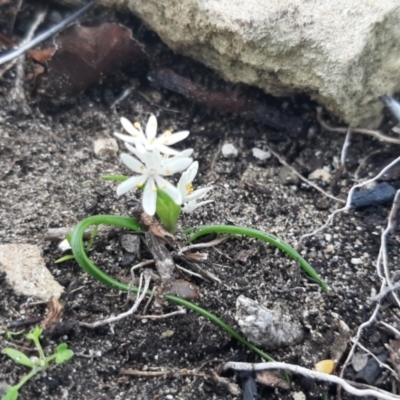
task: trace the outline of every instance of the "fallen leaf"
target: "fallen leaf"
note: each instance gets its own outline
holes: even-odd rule
[[[74,96],[84,91],[90,86],[99,82],[108,75],[113,74],[121,68],[129,65],[133,68],[143,68],[147,62],[147,58],[140,44],[133,39],[131,30],[121,25],[110,23],[105,23],[96,27],[86,27],[74,25],[64,31],[55,38],[56,51],[53,56],[48,62],[48,72],[40,77],[38,93],[48,96]]]
[[[335,363],[333,360],[329,359],[325,360],[323,360],[314,365],[314,370],[318,372],[322,372],[328,374],[332,374],[335,368]]]
[[[265,370],[267,371],[263,371],[257,372],[256,377],[256,381],[261,384],[270,387],[275,387],[288,390],[291,388],[290,383],[288,382],[284,379],[283,378],[281,373],[276,371],[271,371]]]

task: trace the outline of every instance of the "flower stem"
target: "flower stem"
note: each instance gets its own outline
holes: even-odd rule
[[[102,283],[110,287],[125,291],[129,290],[129,286],[106,274],[95,265],[86,254],[83,237],[86,229],[92,225],[97,225],[101,224],[117,226],[135,231],[142,231],[139,222],[132,218],[128,217],[105,215],[103,216],[95,216],[89,217],[83,220],[77,225],[72,234],[71,244],[72,250],[76,260],[83,270]],[[224,330],[230,335],[267,361],[274,361],[273,358],[249,342],[236,331],[213,314],[202,308],[182,298],[171,295],[166,295],[164,299],[179,305],[191,310],[206,318],[219,327]],[[137,293],[139,288],[132,286],[130,291]],[[151,295],[151,290],[146,294]]]
[[[259,239],[272,245],[278,248],[287,254],[293,259],[298,262],[305,273],[318,282],[323,292],[328,291],[328,287],[326,284],[312,267],[298,252],[285,242],[271,234],[260,231],[255,229],[238,226],[224,225],[210,225],[201,227],[200,229],[191,235],[189,241],[191,242],[203,235],[214,233],[219,233],[237,235],[241,235]],[[194,230],[190,228],[185,231],[185,233],[190,233]]]

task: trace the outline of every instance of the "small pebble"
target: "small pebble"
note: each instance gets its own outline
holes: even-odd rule
[[[94,152],[97,157],[101,159],[108,158],[106,157],[112,156],[116,156],[116,155],[118,151],[118,145],[116,140],[112,138],[101,138],[103,139],[99,139],[94,142]]]
[[[223,145],[221,150],[224,158],[236,158],[238,155],[238,151],[234,145],[230,143],[228,143]]]
[[[258,159],[263,161],[264,160],[268,159],[271,157],[271,153],[258,148],[253,148],[252,151],[254,157]]]
[[[393,200],[396,192],[395,188],[386,182],[383,182],[376,185],[372,188],[362,189],[358,191],[353,194],[350,206],[357,209],[370,206],[374,206],[386,203]]]

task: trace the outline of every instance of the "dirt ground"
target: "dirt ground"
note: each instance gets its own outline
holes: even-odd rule
[[[2,77],[0,102],[0,243],[28,243],[40,246],[48,268],[65,290],[65,313],[62,321],[72,323],[58,335],[44,340],[45,350],[50,351],[59,343],[66,342],[76,355],[72,360],[30,381],[21,391],[20,399],[237,399],[210,379],[197,376],[132,377],[120,374],[120,370],[129,368],[148,371],[189,369],[209,372],[222,362],[230,360],[261,361],[258,357],[211,323],[193,312],[159,321],[139,321],[128,318],[117,323],[92,330],[75,325],[73,321],[90,322],[127,310],[126,295],[102,285],[84,273],[75,261],[54,264],[62,254],[55,243],[44,241],[45,232],[52,227],[73,227],[85,217],[102,214],[129,215],[139,197],[134,192],[119,198],[116,194],[117,183],[102,181],[101,175],[129,173],[116,156],[103,159],[94,156],[94,140],[113,137],[112,132],[121,129],[119,120],[123,115],[133,121],[146,121],[151,112],[157,116],[161,130],[190,130],[191,134],[180,148],[193,147],[200,166],[197,186],[215,185],[211,195],[214,202],[181,219],[180,229],[209,224],[233,224],[256,228],[274,234],[296,247],[301,236],[314,230],[325,222],[329,213],[342,205],[300,181],[285,181],[281,176],[282,166],[274,156],[262,162],[252,156],[252,148],[270,145],[304,176],[319,168],[330,170],[330,182],[314,181],[327,191],[344,200],[354,181],[355,172],[365,158],[370,157],[360,170],[361,178],[372,176],[398,154],[397,146],[384,144],[368,136],[354,134],[347,156],[347,171],[333,184],[345,135],[322,130],[315,118],[315,104],[304,98],[272,99],[250,88],[241,88],[244,93],[276,106],[284,113],[298,115],[307,122],[304,132],[294,135],[278,131],[233,114],[218,112],[204,105],[197,105],[180,95],[153,86],[141,77],[138,88],[111,110],[109,98],[115,99],[136,79],[128,72],[120,72],[75,98],[55,103],[31,92],[29,82],[24,87],[30,112],[24,115],[20,103],[9,102],[9,94],[15,84],[12,71]],[[326,294],[302,273],[297,263],[271,246],[254,240],[232,237],[225,243],[207,250],[210,262],[204,267],[218,276],[222,284],[212,283],[184,275],[198,286],[201,294],[195,302],[238,329],[235,319],[236,298],[243,295],[271,307],[280,306],[305,328],[306,336],[300,344],[266,351],[275,359],[311,368],[315,363],[331,357],[333,343],[339,332],[335,319],[347,323],[353,336],[359,325],[370,317],[374,305],[369,298],[381,288],[375,267],[379,250],[381,229],[385,229],[390,208],[389,204],[369,207],[339,215],[325,231],[304,241],[301,253],[331,288]],[[141,252],[131,258],[120,245],[121,229],[100,232],[90,255],[97,265],[112,276],[127,279],[130,266],[150,257],[142,243]],[[3,278],[0,293],[0,326],[4,329],[13,321],[40,316],[46,314],[46,305],[31,305],[32,299],[16,296]],[[217,74],[187,59],[173,55],[150,33],[148,41],[163,59],[171,60],[178,71],[212,89],[234,90],[233,86],[222,82]],[[258,386],[260,399],[292,399],[295,392],[305,392],[309,399],[336,398],[336,387],[293,376],[290,391]],[[392,334],[375,324],[364,332],[360,342],[375,355],[383,353]],[[0,381],[14,383],[27,371],[0,354]],[[388,259],[392,273],[398,272],[400,236],[397,232],[388,239]],[[399,329],[398,308],[387,300],[379,319]],[[384,373],[372,384],[391,391],[394,380],[388,373]],[[224,158],[220,150],[223,143],[232,143],[238,150],[237,158]],[[400,188],[400,173],[399,169],[386,178],[396,189]],[[124,17],[123,23],[137,30],[137,21]],[[344,376],[353,381],[355,373],[350,365]],[[165,303],[164,313],[177,309],[174,305]],[[244,249],[249,251],[244,259],[238,256]],[[346,351],[336,368],[339,373]],[[391,122],[385,119],[385,133]]]

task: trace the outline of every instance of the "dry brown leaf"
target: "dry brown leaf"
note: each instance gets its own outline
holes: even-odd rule
[[[287,390],[291,389],[290,384],[290,383],[283,379],[283,378],[280,372],[274,371],[261,371],[256,373],[256,381],[261,384],[270,387],[275,387]]]
[[[40,78],[38,93],[48,96],[73,96],[82,92],[92,85],[99,82],[106,76],[114,73],[123,67],[128,65],[132,68],[143,68],[147,63],[147,57],[138,42],[133,39],[131,30],[123,26],[112,23],[105,23],[96,27],[86,27],[74,25],[64,31],[55,38],[56,51],[53,56],[48,62],[48,72]]]

